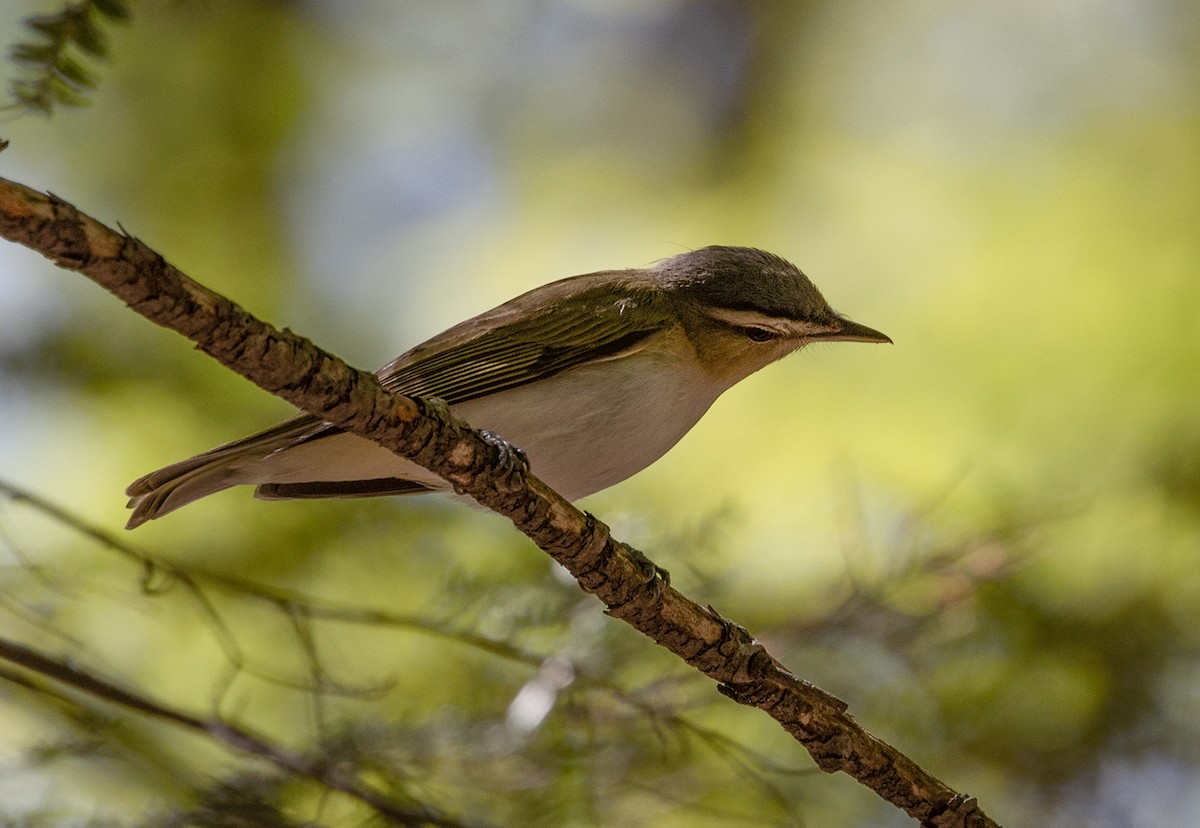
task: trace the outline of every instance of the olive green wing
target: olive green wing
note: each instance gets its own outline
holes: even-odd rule
[[[544,286],[456,326],[405,353],[378,372],[382,384],[390,391],[413,396],[434,396],[454,405],[540,380],[588,363],[618,358],[639,350],[670,327],[672,320],[667,301],[655,285],[636,271],[588,274]]]

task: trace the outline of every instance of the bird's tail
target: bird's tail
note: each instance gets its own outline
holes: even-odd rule
[[[201,498],[237,484],[236,471],[223,457],[211,458],[206,453],[168,466],[135,480],[125,491],[130,498],[126,506],[133,511],[126,524],[128,530]]]
[[[129,485],[125,492],[130,497],[127,506],[133,511],[125,526],[131,529],[206,496],[239,484],[255,482],[249,468],[270,454],[327,427],[315,418],[306,415],[295,418],[273,428],[221,446],[145,475]]]

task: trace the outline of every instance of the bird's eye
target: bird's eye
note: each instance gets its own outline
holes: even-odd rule
[[[776,335],[774,331],[765,328],[757,327],[746,327],[742,329],[745,336],[753,342],[762,343],[773,339]]]

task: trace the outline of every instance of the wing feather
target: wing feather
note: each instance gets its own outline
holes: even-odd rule
[[[636,351],[669,327],[672,319],[667,301],[655,284],[636,272],[590,274],[549,284],[454,327],[402,355],[378,372],[382,383],[390,391],[419,396],[436,396],[454,405],[555,375],[586,363],[614,358]]]

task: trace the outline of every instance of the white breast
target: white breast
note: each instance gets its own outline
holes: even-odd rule
[[[630,357],[573,370],[535,384],[456,406],[454,410],[475,426],[493,431],[525,450],[535,474],[572,501],[620,482],[661,458],[698,420],[722,391],[714,383],[698,381],[696,372],[680,372],[679,367],[644,351]]]

